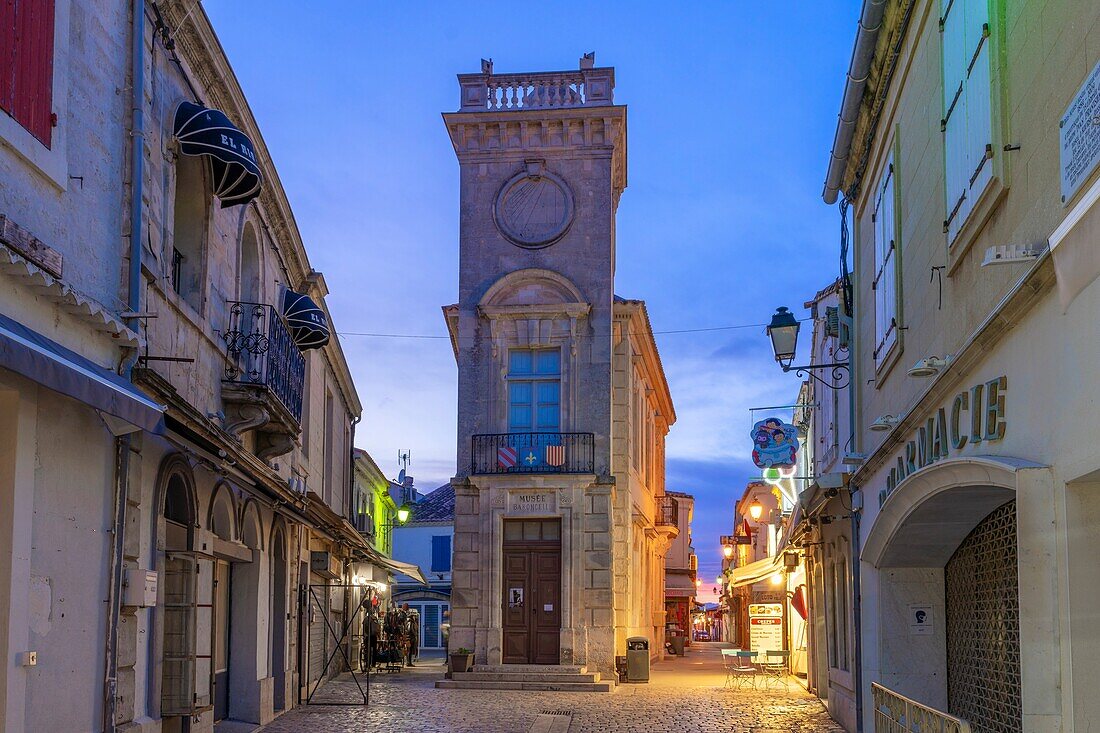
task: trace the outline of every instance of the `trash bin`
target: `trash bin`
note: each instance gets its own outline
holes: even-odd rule
[[[686,638],[684,635],[676,634],[669,637],[669,642],[671,646],[672,653],[677,656],[683,657]]]
[[[648,682],[650,675],[650,664],[649,641],[647,637],[629,637],[627,641],[627,682]]]

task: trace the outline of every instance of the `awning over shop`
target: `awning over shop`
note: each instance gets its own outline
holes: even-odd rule
[[[375,561],[383,566],[402,574],[406,575],[423,584],[428,585],[427,580],[418,566],[414,564],[399,561],[378,555]]]
[[[403,562],[389,558],[377,551],[371,545],[366,545],[364,549],[359,550],[360,555],[368,562],[385,569],[406,575],[423,584],[428,585],[427,580],[417,565]]]
[[[180,153],[191,156],[205,156],[209,159],[213,176],[213,192],[220,200],[223,208],[246,203],[258,195],[262,184],[262,177],[251,140],[242,132],[220,111],[185,101],[177,107],[174,123],[174,133],[179,143]]]
[[[732,570],[730,587],[738,587],[759,582],[784,571],[783,555],[781,553],[776,555]]]
[[[163,418],[165,407],[149,399],[125,379],[0,313],[0,367],[8,369],[47,388],[70,397],[138,428],[156,433],[164,433]]]
[[[321,348],[330,341],[330,330],[324,310],[308,296],[285,288],[282,295],[281,311],[295,344],[302,350]]]

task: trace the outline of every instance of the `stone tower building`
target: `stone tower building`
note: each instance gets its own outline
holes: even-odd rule
[[[480,74],[460,75],[461,109],[443,116],[461,167],[461,205],[459,303],[444,308],[459,369],[458,449],[451,647],[474,648],[478,665],[541,664],[583,666],[609,673],[629,634],[647,635],[655,654],[663,641],[661,539],[675,529],[657,532],[658,494],[663,494],[663,444],[673,410],[642,302],[615,298],[615,211],[626,182],[626,107],[613,104],[614,68],[597,68],[587,55],[578,71],[499,75],[486,60]],[[637,470],[630,472],[632,442]]]

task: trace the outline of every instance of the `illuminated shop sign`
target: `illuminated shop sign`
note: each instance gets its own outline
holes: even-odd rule
[[[1004,437],[1007,423],[1005,413],[1005,397],[1007,390],[1007,376],[1001,377],[975,385],[968,390],[959,392],[949,404],[939,408],[916,432],[913,439],[907,442],[903,451],[898,456],[886,479],[886,488],[879,492],[880,507],[901,481],[913,473],[971,445],[976,445],[984,441],[999,441]]]
[[[753,444],[752,457],[756,466],[763,469],[793,466],[797,463],[798,441],[798,430],[794,425],[788,424],[775,417],[770,417],[755,423],[750,434]]]

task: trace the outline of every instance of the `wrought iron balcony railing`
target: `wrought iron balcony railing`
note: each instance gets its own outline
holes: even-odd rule
[[[678,527],[678,503],[673,496],[664,495],[657,498],[655,525],[664,526]]]
[[[529,433],[480,434],[472,436],[472,457],[471,474],[529,474],[552,473],[577,474],[594,472],[594,435],[590,433],[556,433],[537,432]]]
[[[301,420],[305,366],[305,358],[293,340],[278,311],[271,305],[236,301],[229,301],[230,324],[223,334],[227,345],[227,363],[224,376],[226,382],[247,385],[264,385],[293,416],[296,422]]]

